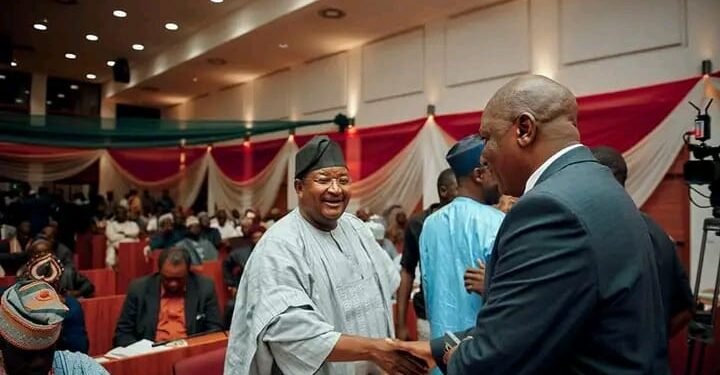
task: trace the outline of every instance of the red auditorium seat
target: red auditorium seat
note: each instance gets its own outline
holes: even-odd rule
[[[225,358],[226,348],[221,348],[205,354],[184,359],[175,363],[173,367],[173,371],[174,375],[195,375],[199,374],[208,375],[222,375]]]
[[[92,236],[91,243],[91,250],[92,256],[91,265],[93,269],[100,269],[106,267],[105,262],[106,253],[107,245],[107,240],[105,234],[96,234]]]
[[[116,294],[116,272],[110,269],[105,268],[103,269],[99,269],[83,270],[79,272],[83,275],[86,276],[95,287],[94,297],[102,297]]]

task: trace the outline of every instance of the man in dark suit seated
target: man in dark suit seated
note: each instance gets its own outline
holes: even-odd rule
[[[183,338],[190,335],[205,332],[218,331],[222,329],[222,321],[219,313],[218,302],[213,283],[210,279],[197,275],[190,271],[190,261],[188,253],[182,249],[172,248],[162,252],[159,259],[159,272],[133,281],[130,285],[116,329],[113,341],[115,347],[126,346],[145,338],[157,342]]]
[[[487,104],[482,117],[481,136],[487,140],[483,155],[498,178],[503,193],[520,198],[507,215],[498,232],[494,248],[486,268],[486,300],[474,326],[464,332],[448,334],[429,343],[395,343],[398,347],[422,356],[450,374],[668,374],[666,331],[653,247],[644,220],[634,203],[607,168],[598,163],[589,150],[579,143],[576,99],[569,89],[543,76],[525,76],[513,80],[499,89]]]

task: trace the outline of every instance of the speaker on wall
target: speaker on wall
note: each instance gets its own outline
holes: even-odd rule
[[[128,60],[124,58],[117,58],[113,67],[113,77],[115,82],[128,83],[130,82],[130,70]]]
[[[5,64],[9,65],[12,61],[13,56],[13,45],[11,39],[9,35],[0,35],[0,64]]]

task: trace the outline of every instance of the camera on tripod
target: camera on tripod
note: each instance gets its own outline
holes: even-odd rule
[[[710,194],[709,198],[713,211],[713,217],[720,218],[720,146],[709,146],[704,142],[711,138],[711,119],[708,113],[709,108],[713,101],[711,98],[705,108],[703,114],[698,106],[691,102],[688,103],[697,110],[697,114],[694,123],[694,129],[684,134],[684,140],[689,150],[697,160],[690,160],[685,163],[683,169],[685,181],[691,185],[709,185]],[[690,136],[701,143],[697,144],[691,143]]]

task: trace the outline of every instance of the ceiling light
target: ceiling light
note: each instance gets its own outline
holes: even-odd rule
[[[179,29],[179,25],[175,23],[171,22],[169,22],[165,24],[165,28],[168,30],[173,31],[175,31]]]
[[[115,63],[115,61],[113,60],[108,60],[106,63],[106,65],[110,67],[114,67]]]
[[[52,105],[52,101],[49,100],[47,101],[46,102],[47,105]]]
[[[278,46],[279,48],[284,49],[288,48],[289,46],[288,44],[284,43],[280,43]]]
[[[114,16],[120,18],[124,18],[128,15],[127,14],[125,11],[121,10],[114,10],[113,13]]]
[[[319,11],[319,15],[324,18],[331,19],[339,19],[345,17],[346,13],[340,9],[336,8],[326,8]]]
[[[20,98],[16,98],[15,101],[17,104],[22,104],[23,102],[24,101]]]
[[[85,36],[86,40],[91,41],[98,41],[99,39],[99,37],[97,35],[93,34],[88,34]]]
[[[24,94],[27,95],[31,94],[30,93],[30,91],[28,90],[24,90]]]
[[[17,67],[18,65],[19,64],[15,61],[13,61],[10,63],[11,67]]]
[[[85,75],[86,78],[90,80],[93,80],[97,78],[97,76],[96,75],[92,73],[89,73]]]
[[[63,93],[59,93],[58,92],[57,97],[61,99],[64,98],[65,98],[65,95]]]
[[[76,59],[77,57],[77,55],[73,53],[65,53],[65,58],[72,60]]]
[[[34,23],[33,26],[34,29],[40,31],[46,31],[48,27],[47,26],[45,23]]]
[[[213,3],[214,3],[218,4],[223,2],[225,0],[209,0]]]
[[[133,50],[140,51],[144,50],[144,45],[140,44],[133,44],[132,47]]]
[[[6,76],[1,74],[0,75],[0,80],[5,80],[6,78]]]
[[[70,87],[71,90],[78,90],[79,88],[79,86],[75,84],[71,84]]]
[[[192,81],[194,82],[198,82],[198,78],[197,77],[193,77]]]

